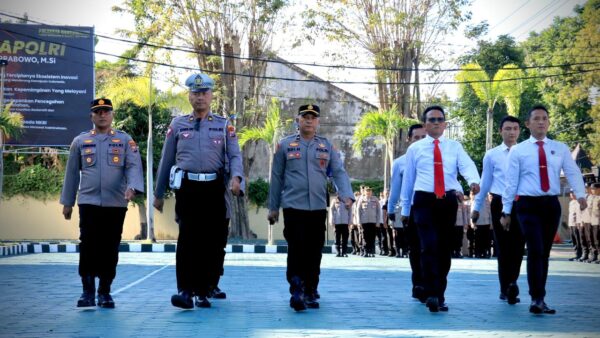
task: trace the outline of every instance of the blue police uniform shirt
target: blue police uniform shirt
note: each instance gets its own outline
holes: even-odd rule
[[[489,150],[486,153],[483,160],[483,168],[481,180],[480,193],[475,196],[473,210],[479,212],[484,200],[487,196],[488,192],[501,196],[505,188],[505,172],[508,155],[510,149],[506,144],[502,143],[496,147]]]
[[[404,170],[406,166],[406,155],[403,155],[393,161],[391,172],[390,194],[387,206],[388,213],[395,213],[398,211],[402,181]]]
[[[560,183],[560,174],[562,169],[577,198],[585,197],[585,191],[582,174],[572,157],[569,149],[566,144],[546,138],[542,140],[544,143],[543,148],[546,155],[548,175],[550,187],[547,192],[542,191],[539,169],[539,147],[536,143],[538,140],[531,136],[530,138],[512,147],[509,153],[506,171],[506,186],[502,195],[503,211],[506,214],[510,214],[515,196],[555,196],[561,194]]]
[[[137,146],[129,135],[121,131],[111,129],[107,134],[98,133],[94,130],[82,133],[74,139],[70,147],[70,152],[65,172],[63,187],[59,202],[65,206],[74,206],[76,199],[78,205],[85,204],[106,207],[127,207],[128,202],[124,196],[127,189],[133,189],[140,193],[144,191],[144,183],[141,159]]]
[[[409,216],[414,192],[419,191],[434,193],[434,166],[433,162],[434,138],[428,135],[426,137],[410,145],[406,154],[406,166],[403,177],[401,191],[401,216]],[[480,178],[476,166],[459,142],[442,137],[438,137],[440,150],[442,155],[445,189],[447,191],[453,190],[463,192],[462,187],[458,181],[457,174],[459,173],[466,179],[469,184],[479,184]]]
[[[269,195],[269,210],[276,211],[280,208],[292,208],[302,210],[322,210],[327,208],[327,190],[328,171],[330,171],[335,185],[338,191],[338,196],[342,199],[349,198],[354,200],[349,178],[343,166],[339,153],[326,138],[316,135],[312,140],[305,140],[298,134],[283,138],[278,144],[273,160],[271,175]]]

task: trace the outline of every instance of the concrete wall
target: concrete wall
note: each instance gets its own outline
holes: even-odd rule
[[[9,199],[3,199],[0,203],[0,240],[76,240],[79,236],[79,221],[78,208],[75,206],[71,221],[65,220],[62,215],[62,205],[59,204],[58,199],[41,201],[30,198],[17,197]],[[174,221],[174,198],[165,200],[164,213],[155,212],[155,234],[158,239],[177,239],[179,229]],[[267,240],[267,210],[251,207],[248,211],[252,231],[257,235],[258,239]],[[139,232],[139,208],[130,205],[125,220],[122,239],[131,241]],[[283,241],[283,224],[282,220],[273,227],[275,240]],[[328,239],[334,238],[331,229],[328,229]]]

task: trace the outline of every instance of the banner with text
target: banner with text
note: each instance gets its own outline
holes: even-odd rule
[[[94,94],[94,36],[92,27],[53,26],[0,23],[0,59],[8,62],[6,69],[4,87],[4,105],[12,102],[11,111],[21,113],[24,117],[24,132],[20,137],[7,140],[6,144],[29,146],[60,146],[69,145],[75,136],[87,129],[92,129],[89,113],[89,106]]]

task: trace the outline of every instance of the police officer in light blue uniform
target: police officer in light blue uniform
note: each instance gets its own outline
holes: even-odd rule
[[[274,223],[279,219],[279,209],[283,207],[284,225],[284,236],[288,244],[288,252],[286,276],[290,286],[290,306],[297,311],[319,307],[317,290],[319,279],[321,258],[326,224],[327,206],[327,189],[328,171],[332,175],[339,197],[344,203],[346,208],[350,208],[354,198],[348,176],[343,166],[339,153],[326,138],[316,135],[319,124],[320,108],[316,105],[304,105],[299,108],[297,119],[299,133],[284,138],[278,143],[272,166],[269,196],[269,222]]]
[[[79,207],[80,223],[80,254],[79,273],[82,279],[83,293],[77,304],[78,307],[96,306],[94,296],[96,289],[95,278],[99,277],[98,298],[98,306],[106,308],[114,308],[114,302],[110,294],[111,284],[116,275],[116,268],[123,224],[128,203],[136,194],[144,192],[141,158],[136,144],[128,134],[111,128],[113,117],[112,102],[108,99],[97,99],[91,102],[91,118],[95,128],[76,137],[71,144],[60,201],[65,219],[70,220],[76,199]]]
[[[173,118],[168,129],[158,170],[154,206],[162,212],[164,202],[163,198],[172,173],[174,178],[181,177],[180,186],[174,186],[176,199],[175,210],[179,225],[179,233],[176,257],[176,269],[178,294],[172,296],[171,302],[174,306],[184,308],[193,308],[192,296],[197,296],[195,304],[199,307],[211,307],[208,298],[216,287],[223,270],[224,250],[228,232],[229,213],[228,186],[235,196],[243,194],[243,174],[242,159],[235,128],[228,119],[214,114],[210,110],[214,81],[205,74],[193,74],[184,82],[189,89],[189,100],[193,108],[193,113]],[[224,298],[224,295],[215,298]]]

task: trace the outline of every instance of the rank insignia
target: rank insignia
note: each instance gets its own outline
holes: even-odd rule
[[[188,132],[184,132],[183,134],[182,132],[182,137],[185,139],[190,137],[191,135],[192,134]]]
[[[96,135],[96,131],[95,130],[91,130],[90,133],[92,135]]]
[[[166,134],[166,137],[168,137],[172,134],[172,130],[171,126],[169,126]]]
[[[113,154],[119,154],[119,150],[117,148],[113,148],[112,151]]]
[[[213,139],[213,143],[217,145],[221,144],[221,141],[223,140],[219,139]]]
[[[133,152],[137,152],[138,151],[138,147],[136,143],[134,142],[136,141],[130,140],[128,143],[130,147],[130,148]]]
[[[114,130],[111,129],[110,131],[110,135],[115,135],[116,134]]]

